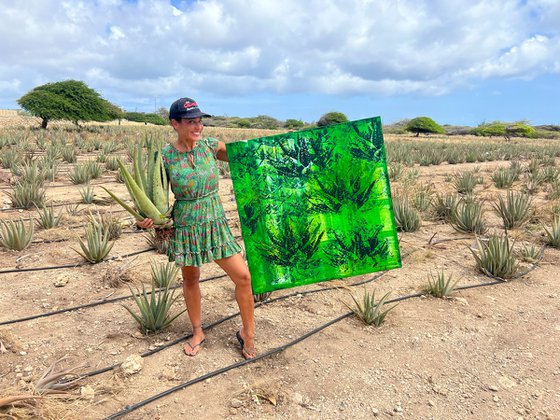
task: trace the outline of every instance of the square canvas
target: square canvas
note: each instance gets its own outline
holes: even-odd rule
[[[400,267],[401,261],[393,212],[380,118],[376,117],[331,126],[230,143],[226,146],[254,294]]]

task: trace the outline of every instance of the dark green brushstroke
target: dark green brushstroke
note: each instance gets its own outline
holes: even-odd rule
[[[380,118],[376,117],[332,126],[231,143],[226,145],[254,293],[262,293],[274,290],[400,267],[401,261],[393,213]]]

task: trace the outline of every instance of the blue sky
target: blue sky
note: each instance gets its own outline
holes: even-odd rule
[[[488,120],[528,120],[533,124],[560,124],[560,0],[392,0],[224,0],[220,1],[118,0],[72,1],[36,0],[2,0],[0,10],[0,109],[17,109],[17,99],[39,84],[69,79],[82,80],[105,98],[127,110],[151,112],[181,96],[194,97],[206,113],[246,117],[266,114],[282,120],[294,117],[311,123],[327,112],[339,111],[354,119],[380,115],[386,124],[426,114],[442,124],[475,125]]]

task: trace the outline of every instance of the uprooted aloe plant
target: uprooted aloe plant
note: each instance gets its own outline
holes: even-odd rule
[[[172,226],[172,221],[169,216],[171,210],[169,206],[168,189],[168,181],[161,154],[161,148],[153,142],[149,142],[148,147],[148,157],[146,166],[142,161],[141,147],[137,147],[134,155],[133,164],[133,174],[131,174],[121,160],[118,161],[119,169],[129,193],[135,205],[135,209],[131,207],[109,190],[102,187],[114,200],[138,220],[142,220],[147,217],[152,219],[156,227],[161,228],[166,228]]]
[[[76,371],[81,365],[66,369],[59,369],[58,364],[66,357],[62,357],[45,370],[39,379],[34,385],[35,391],[41,394],[53,394],[64,393],[77,386],[82,378]]]

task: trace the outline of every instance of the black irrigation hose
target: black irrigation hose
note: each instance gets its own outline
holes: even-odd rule
[[[331,320],[308,332],[290,342],[261,354],[252,359],[240,361],[210,372],[168,389],[160,393],[134,404],[125,406],[124,408],[104,418],[104,420],[110,420],[115,419],[138,409],[152,402],[202,381],[219,375],[223,373],[237,368],[266,358],[281,352],[288,348],[293,346],[302,341],[334,324],[353,315],[352,311]],[[399,302],[406,300],[423,296],[425,293],[414,293],[416,294],[407,295],[386,301],[387,304]],[[484,287],[504,283],[501,281],[496,281],[492,282],[487,282],[469,286],[465,286],[457,289],[464,289],[478,287]]]
[[[4,270],[0,270],[0,274],[17,273],[24,272],[41,271],[61,269],[74,268],[86,265],[94,265],[87,261],[82,261],[82,262],[74,264],[55,266],[42,267],[30,268],[14,269]],[[154,250],[150,248],[141,251],[137,251],[127,254],[120,255],[108,258],[102,261],[109,261],[121,258],[126,258]]]
[[[287,299],[291,297],[303,296],[315,293],[337,289],[340,287],[330,287],[300,292],[294,292],[261,302],[255,303],[255,308],[278,301]],[[192,337],[192,334],[187,334],[169,342],[164,345],[140,354],[142,358],[150,356],[158,352],[173,346],[178,343]],[[204,330],[208,330],[238,316],[240,312],[236,312],[204,326],[203,327]],[[83,377],[91,377],[114,369],[122,365],[119,363],[80,375]],[[387,272],[382,272],[368,280],[349,285],[349,287],[373,281],[385,274]]]
[[[333,287],[328,287],[304,291],[295,292],[264,301],[255,304],[255,308],[278,301],[287,299],[291,297],[303,296],[315,293],[332,290],[339,289],[338,285]],[[140,354],[141,357],[145,357],[150,356],[158,352],[175,345],[182,341],[192,337],[192,334],[187,334],[153,350]],[[120,366],[121,362],[117,364],[113,365],[80,375],[84,377],[89,377],[109,371]],[[214,327],[239,315],[239,311],[235,313],[220,319],[202,327],[206,330]],[[364,284],[376,280],[388,272],[387,271],[383,271],[370,278],[363,281],[347,285],[351,287]],[[403,259],[415,252],[415,250],[403,255]]]
[[[26,321],[54,315],[58,314],[77,310],[87,308],[98,306],[104,304],[112,303],[131,298],[135,295],[133,294],[124,296],[110,299],[106,299],[77,306],[71,307],[49,312],[42,314],[38,314],[26,317],[5,321],[0,321],[0,326],[12,324]],[[199,281],[204,282],[225,277],[228,275],[224,274],[206,278]],[[182,287],[182,285],[178,285],[170,287],[170,289],[174,289]],[[147,294],[151,294],[151,291],[146,291]],[[160,290],[161,289],[156,289],[156,292]]]
[[[334,319],[310,331],[290,342],[267,352],[258,355],[252,359],[246,359],[226,366],[190,380],[184,383],[171,388],[142,401],[125,407],[121,410],[109,416],[104,418],[104,420],[109,420],[118,418],[152,402],[175,392],[186,388],[197,383],[216,376],[220,374],[258,361],[281,352],[332,325],[354,314],[349,312]]]

